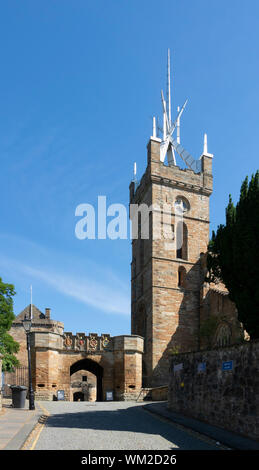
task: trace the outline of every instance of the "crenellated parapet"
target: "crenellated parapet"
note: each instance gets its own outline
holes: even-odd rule
[[[63,338],[63,349],[73,351],[83,351],[89,353],[99,352],[106,351],[113,351],[113,338],[108,334],[102,334],[99,336],[95,333],[90,333],[87,335],[84,333],[77,333],[74,335],[70,332],[65,332]]]

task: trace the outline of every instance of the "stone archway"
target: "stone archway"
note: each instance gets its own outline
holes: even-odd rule
[[[62,335],[53,332],[43,331],[34,331],[32,335],[32,371],[33,385],[35,392],[35,399],[46,400],[56,399],[58,390],[63,390],[65,400],[73,401],[73,392],[82,391],[85,395],[85,400],[94,401],[106,400],[107,392],[112,392],[115,400],[124,400],[137,398],[141,389],[142,369],[143,338],[137,335],[126,335],[111,337],[107,334],[98,335],[92,333],[87,336],[81,332],[75,335],[69,332]],[[75,385],[71,378],[74,373]]]
[[[73,401],[84,401],[84,393],[79,391],[77,393],[76,391],[73,395]]]
[[[76,372],[83,370],[89,371],[89,372],[93,373],[96,377],[97,393],[96,397],[97,401],[102,401],[103,399],[103,367],[101,366],[96,362],[90,359],[86,358],[87,359],[82,359],[74,363],[70,366],[70,376]]]

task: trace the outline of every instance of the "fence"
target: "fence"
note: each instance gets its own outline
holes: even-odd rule
[[[9,385],[23,385],[28,387],[28,367],[22,366],[15,368],[14,371],[10,372],[4,372],[3,377],[2,390],[3,388],[3,396],[7,398],[12,396],[10,395],[12,395]]]

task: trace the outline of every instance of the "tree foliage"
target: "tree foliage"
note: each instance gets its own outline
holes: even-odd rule
[[[259,249],[258,245],[259,235],[259,172],[251,176],[250,183],[247,176],[242,184],[240,192],[240,198],[236,206],[233,203],[231,196],[229,196],[229,202],[226,211],[226,223],[218,227],[216,234],[213,232],[208,248],[208,269],[209,273],[207,281],[212,282],[222,281],[228,289],[230,298],[236,305],[238,312],[238,318],[252,339],[259,338]]]
[[[11,284],[4,283],[0,277],[0,354],[4,356],[2,359],[3,363],[2,366],[4,371],[9,371],[13,369],[13,367],[18,366],[19,362],[15,356],[19,349],[19,345],[12,337],[8,332],[10,329],[15,316],[13,312],[13,297],[15,294],[14,286]]]

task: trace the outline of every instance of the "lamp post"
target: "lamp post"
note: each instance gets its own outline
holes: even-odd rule
[[[34,392],[32,386],[31,364],[31,360],[30,339],[30,334],[32,323],[31,318],[27,317],[27,315],[26,314],[22,322],[23,324],[24,329],[26,333],[27,340],[28,360],[29,383],[29,407],[30,411],[35,409],[34,400]]]

